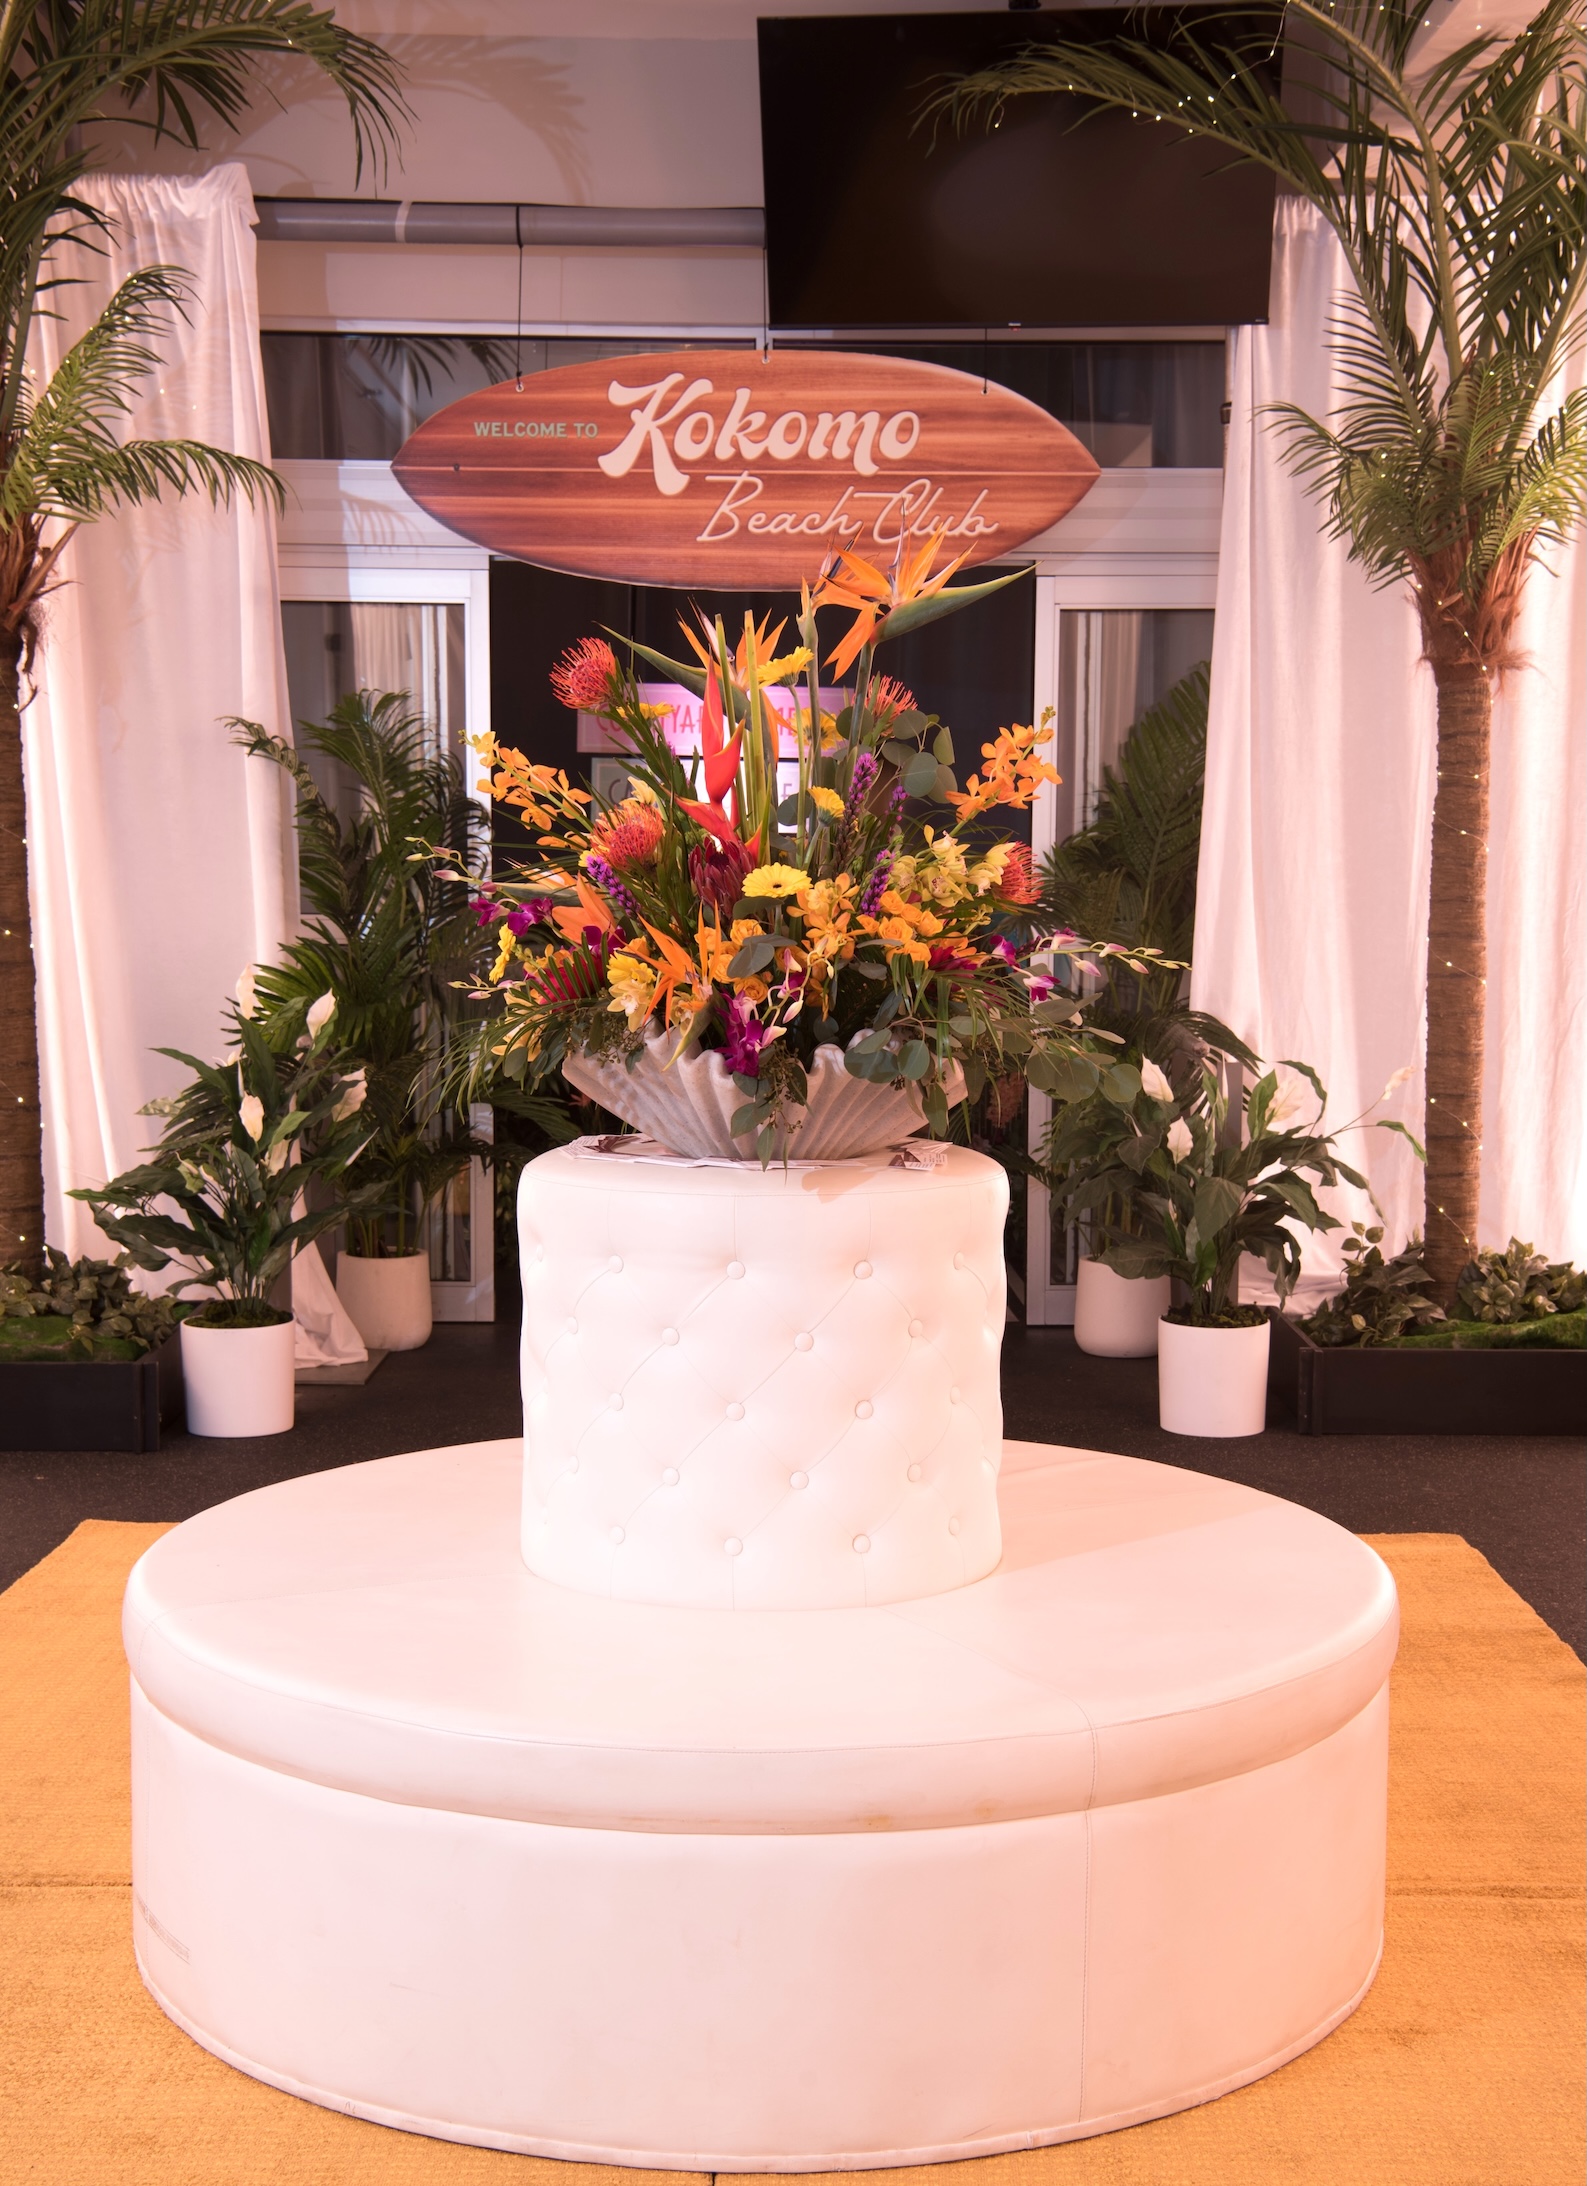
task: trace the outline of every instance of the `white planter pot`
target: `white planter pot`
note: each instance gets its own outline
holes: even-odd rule
[[[429,1257],[427,1252],[384,1258],[362,1258],[341,1251],[338,1256],[336,1283],[338,1295],[369,1351],[402,1351],[422,1347],[433,1333]]]
[[[571,1055],[562,1062],[563,1076],[614,1114],[677,1154],[698,1159],[754,1159],[746,1140],[732,1136],[731,1120],[745,1102],[717,1051],[690,1050],[669,1063],[674,1039],[651,1037],[632,1071],[626,1064]],[[778,1144],[778,1158],[830,1161],[855,1158],[892,1146],[920,1129],[925,1119],[919,1090],[874,1083],[848,1074],[841,1049],[826,1045],[818,1050],[807,1073],[809,1104],[789,1112],[786,1145]],[[946,1089],[950,1103],[963,1098],[963,1074],[955,1064]]]
[[[180,1339],[188,1432],[208,1437],[255,1437],[281,1433],[293,1428],[295,1412],[295,1323],[289,1319],[278,1324],[253,1328],[212,1328],[181,1324]]]
[[[1158,1353],[1158,1325],[1170,1304],[1171,1278],[1127,1278],[1097,1260],[1081,1259],[1078,1270],[1074,1331],[1077,1347],[1091,1355],[1121,1358],[1149,1357]]]
[[[1160,1323],[1158,1352],[1160,1423],[1165,1431],[1192,1436],[1233,1438],[1260,1434],[1265,1426],[1268,1357],[1271,1328],[1266,1320],[1255,1326],[1232,1328],[1191,1327],[1165,1320]]]

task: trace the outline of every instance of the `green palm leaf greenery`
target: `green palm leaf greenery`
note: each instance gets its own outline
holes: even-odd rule
[[[30,330],[65,282],[52,255],[68,239],[91,246],[111,229],[107,217],[75,192],[93,163],[94,124],[114,119],[197,148],[204,121],[236,125],[261,62],[290,53],[320,69],[347,101],[360,169],[367,154],[384,157],[405,114],[395,64],[379,46],[340,27],[331,11],[296,0],[11,0],[0,12],[0,1024],[0,1241],[26,1274],[44,1267],[40,1113],[19,700],[38,636],[40,605],[74,529],[120,507],[199,490],[215,502],[280,494],[275,476],[258,462],[193,441],[129,439],[123,431],[135,398],[193,293],[183,269],[156,265],[134,272],[41,388],[25,371]]]
[[[328,991],[336,1001],[333,1061],[365,1086],[369,1142],[358,1180],[380,1179],[382,1194],[349,1213],[349,1249],[365,1257],[407,1254],[423,1248],[427,1210],[475,1156],[492,1150],[466,1128],[466,1110],[451,1099],[451,1063],[464,1008],[458,988],[477,950],[479,895],[487,865],[488,817],[467,790],[459,760],[437,752],[427,725],[404,694],[361,691],[342,700],[323,724],[299,723],[300,750],[272,737],[256,724],[235,723],[242,748],[283,768],[294,784],[304,929],[276,963],[254,970],[247,999],[268,1042],[281,1049],[292,1044],[312,997]],[[345,818],[326,802],[304,752],[336,765],[356,791],[356,809]],[[574,1135],[561,1104],[522,1095],[557,1137]]]
[[[941,88],[930,109],[963,125],[1019,96],[1066,94],[1207,138],[1267,170],[1321,213],[1341,243],[1356,289],[1329,336],[1345,389],[1338,413],[1320,420],[1289,404],[1269,413],[1289,462],[1374,583],[1409,587],[1437,688],[1438,734],[1427,973],[1427,1262],[1436,1296],[1447,1306],[1475,1244],[1480,1167],[1491,702],[1494,679],[1515,667],[1514,634],[1526,570],[1579,524],[1587,504],[1587,393],[1552,391],[1582,329],[1587,201],[1587,110],[1582,0],[1548,0],[1518,32],[1473,37],[1418,74],[1413,45],[1434,0],[1288,0],[1284,97],[1272,90],[1272,41],[1232,16],[1186,24],[1163,46],[1123,34],[1096,44],[1034,43],[1007,61]]]
[[[264,1326],[291,1317],[270,1295],[297,1251],[344,1217],[345,1209],[370,1204],[385,1188],[375,1176],[353,1186],[346,1176],[368,1142],[361,1083],[335,1065],[332,1002],[323,996],[299,1022],[298,1038],[284,1056],[271,1047],[260,1027],[234,1011],[231,1028],[237,1045],[228,1058],[214,1065],[177,1050],[159,1050],[187,1066],[191,1082],[176,1098],[153,1103],[143,1112],[165,1115],[167,1127],[147,1160],[101,1186],[77,1188],[71,1195],[88,1203],[100,1228],[135,1266],[156,1271],[178,1261],[191,1269],[171,1289],[208,1288],[218,1295],[195,1316],[208,1326]],[[301,1204],[315,1175],[344,1181],[342,1202],[315,1210]]]

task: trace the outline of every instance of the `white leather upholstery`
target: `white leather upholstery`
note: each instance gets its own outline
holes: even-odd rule
[[[915,1599],[959,1587],[992,1571],[1001,1552],[996,1493],[1002,1434],[998,1363],[1006,1307],[1002,1235],[1009,1190],[1000,1166],[958,1147],[939,1171],[907,1171],[877,1161],[811,1169],[691,1168],[551,1152],[527,1166],[520,1185],[525,1423],[523,1554],[532,1571],[563,1586],[622,1600],[724,1608],[824,1608]]]
[[[1099,1453],[1009,1444],[1001,1481],[1006,1550],[995,1575],[932,1598],[827,1613],[711,1610],[612,1602],[537,1579],[518,1552],[521,1449],[504,1442],[398,1457],[285,1482],[208,1511],[157,1541],[132,1573],[123,1625],[133,1677],[133,1935],[144,1980],[178,2024],[233,2065],[338,2110],[450,2139],[550,2157],[695,2171],[820,2171],[927,2163],[1073,2139],[1174,2111],[1260,2076],[1326,2035],[1371,1981],[1381,1938],[1393,1584],[1371,1549],[1313,1513],[1226,1481]]]
[[[1010,1443],[1001,1483],[1007,1550],[998,1572],[970,1588],[885,1609],[737,1614],[606,1602],[543,1582],[525,1569],[515,1541],[520,1453],[507,1442],[395,1458],[288,1481],[202,1513],[154,1545],[131,1575],[123,1624],[133,1675],[156,1708],[203,1740],[268,1767],[378,1799],[541,1823],[619,1830],[747,1833],[904,1831],[980,1824],[1151,1799],[1272,1763],[1329,1735],[1364,1708],[1387,1677],[1398,1629],[1392,1581],[1367,1546],[1310,1512],[1242,1486],[1139,1460]]]

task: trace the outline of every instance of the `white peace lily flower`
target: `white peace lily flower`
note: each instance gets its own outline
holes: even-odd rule
[[[1306,1114],[1308,1122],[1314,1119],[1318,1104],[1315,1089],[1302,1074],[1282,1064],[1276,1066],[1277,1087],[1268,1119],[1268,1129],[1275,1131],[1285,1130]]]
[[[1176,1162],[1185,1160],[1193,1150],[1194,1142],[1193,1135],[1184,1117],[1178,1117],[1171,1124],[1166,1135],[1166,1147]]]
[[[332,1121],[337,1122],[344,1121],[359,1110],[367,1097],[366,1072],[361,1068],[347,1081],[332,1113]]]
[[[1172,1086],[1164,1071],[1149,1059],[1142,1061],[1141,1074],[1143,1091],[1154,1100],[1170,1102],[1175,1098]]]
[[[262,1101],[258,1096],[250,1094],[243,1097],[239,1107],[239,1115],[243,1128],[256,1143],[260,1139],[264,1125],[264,1113]]]
[[[280,1173],[287,1161],[290,1151],[289,1141],[281,1140],[273,1147],[265,1158],[263,1165],[267,1174],[274,1176]]]
[[[1413,1076],[1413,1065],[1405,1065],[1394,1071],[1388,1080],[1380,1099],[1385,1101]]]
[[[336,1003],[334,994],[327,990],[308,1009],[306,1023],[310,1038],[315,1040],[336,1013]]]
[[[239,1010],[242,1017],[250,1019],[256,1014],[257,1006],[256,981],[256,966],[248,965],[237,980],[235,989]]]

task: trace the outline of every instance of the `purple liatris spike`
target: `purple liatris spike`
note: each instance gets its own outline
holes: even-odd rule
[[[636,899],[609,863],[597,855],[589,855],[584,862],[584,869],[590,881],[604,893],[613,906],[624,918],[634,921],[639,918],[639,907]]]
[[[877,777],[880,765],[873,753],[863,751],[855,757],[844,813],[845,821],[852,821]]]
[[[894,861],[894,851],[885,848],[879,855],[857,905],[859,916],[873,917],[877,914]]]

